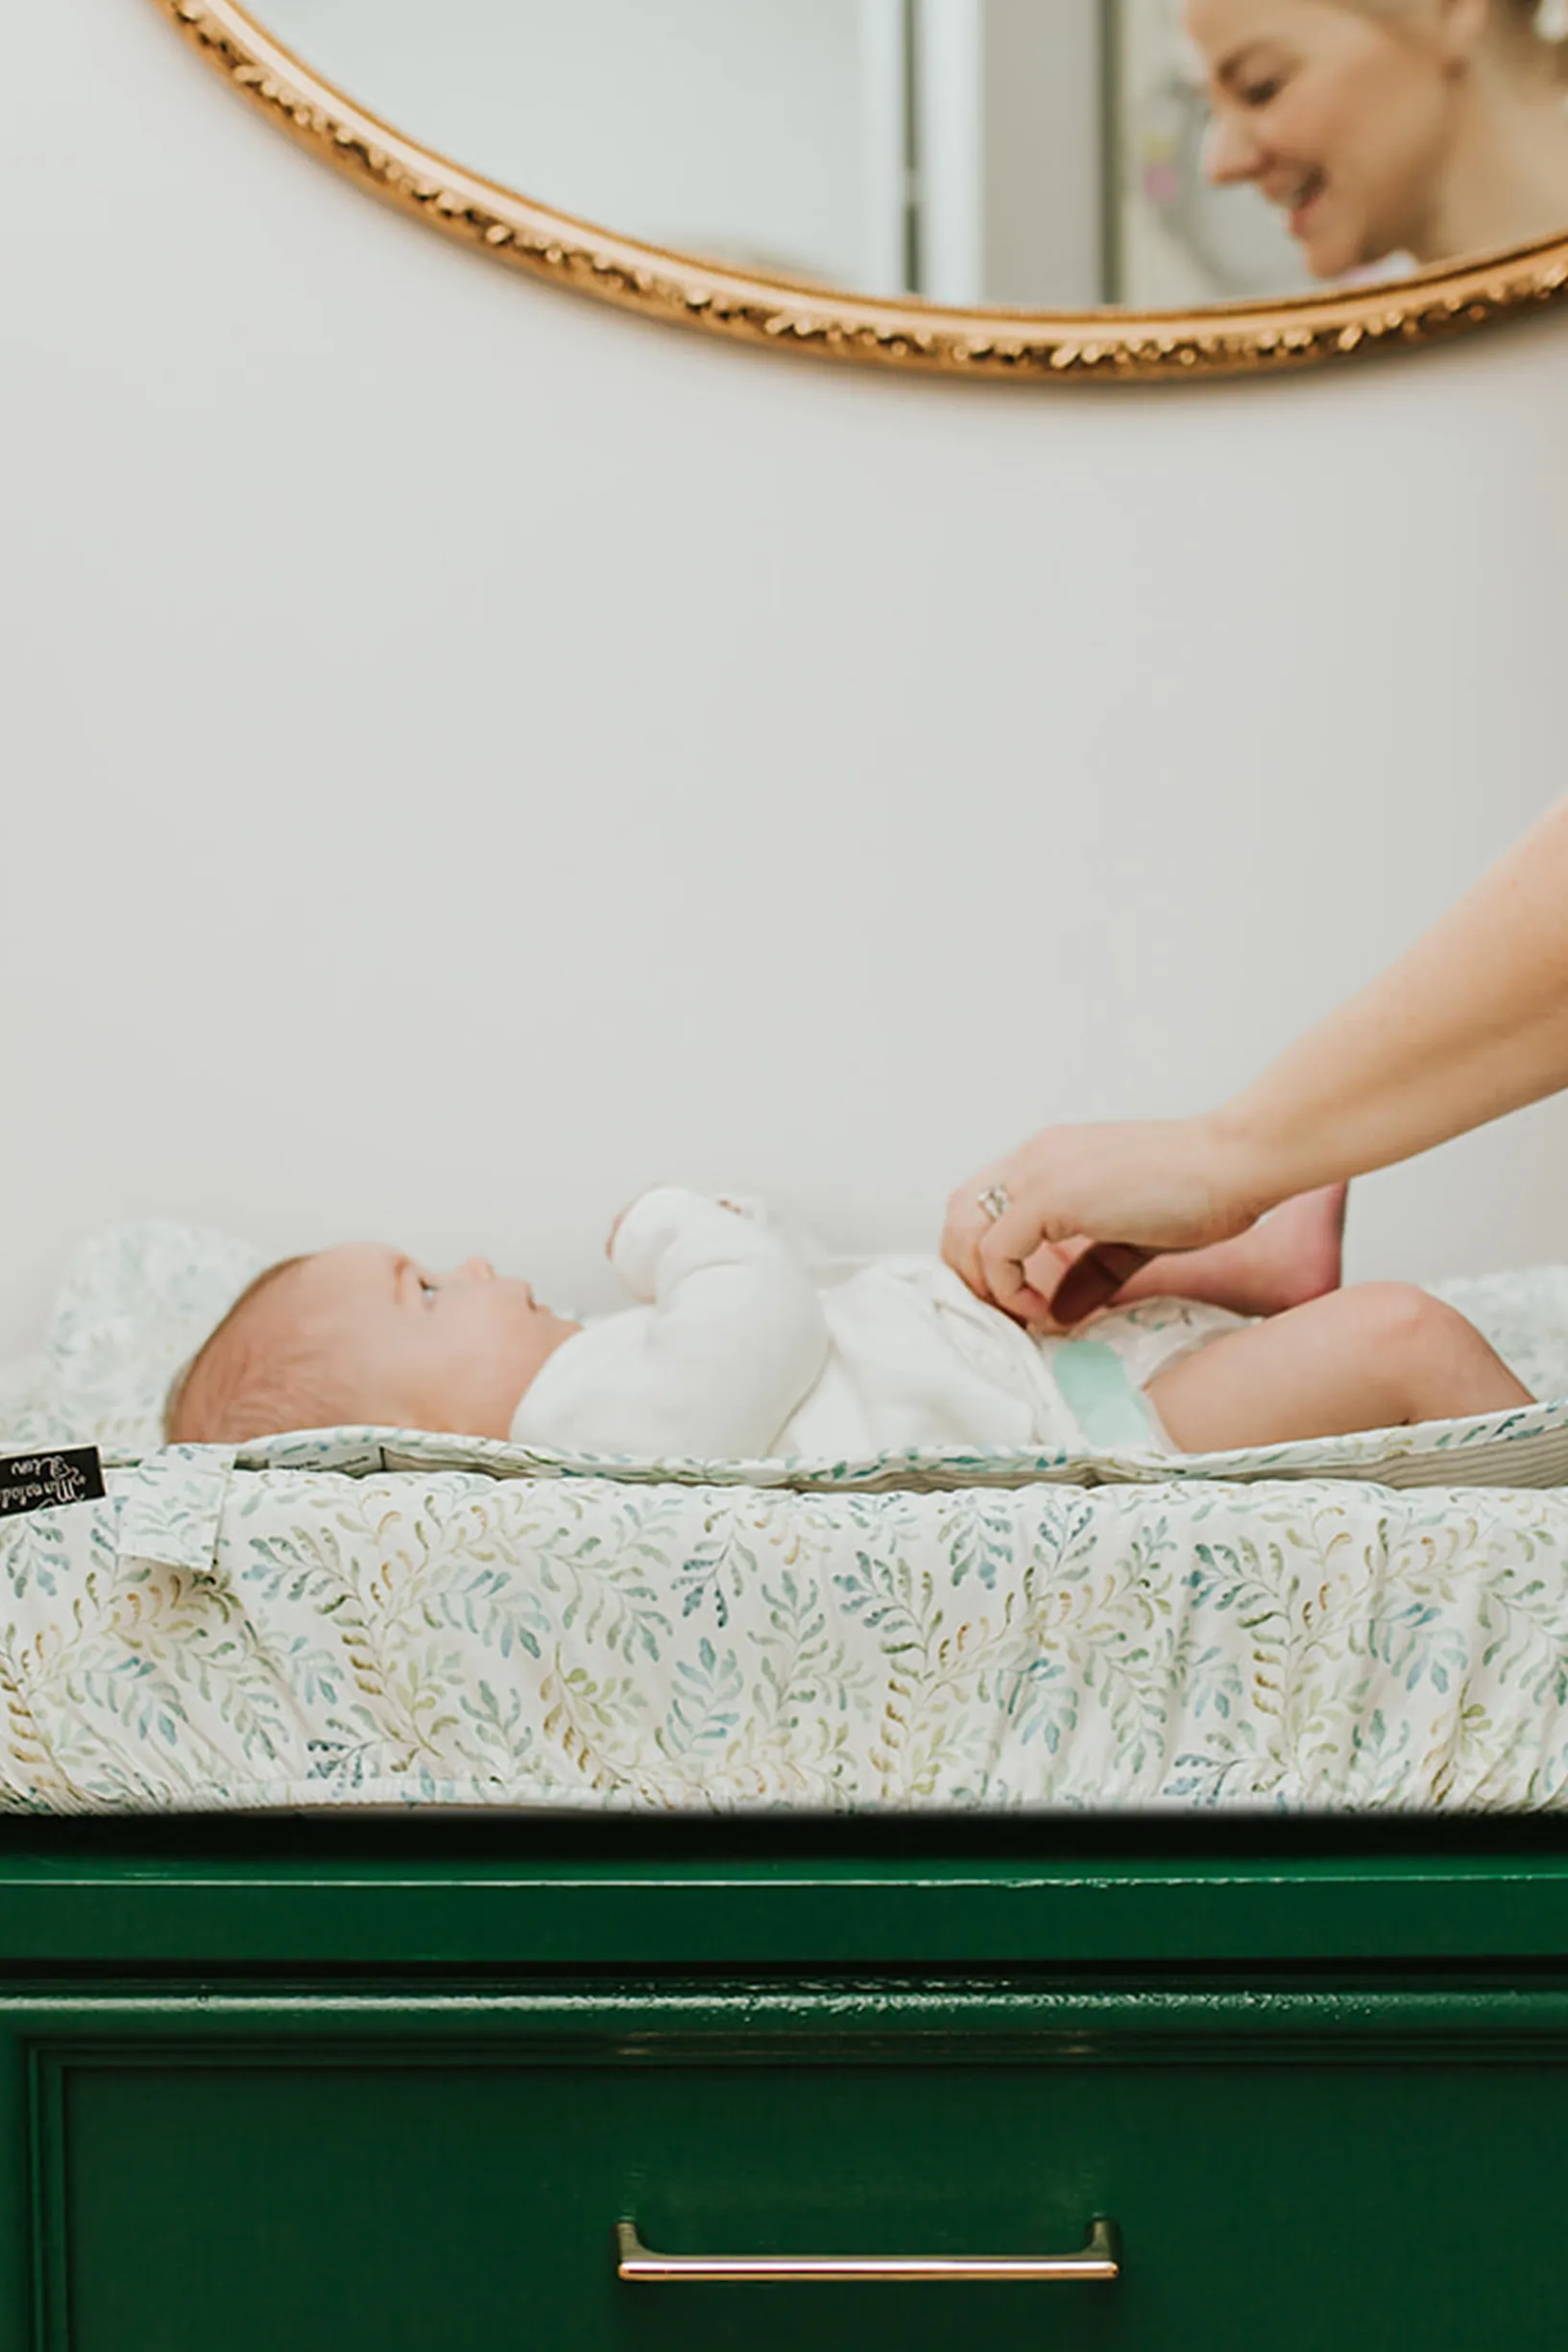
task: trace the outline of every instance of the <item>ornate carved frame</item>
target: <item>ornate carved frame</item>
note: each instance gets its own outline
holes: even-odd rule
[[[1362,352],[1429,344],[1489,323],[1540,310],[1568,291],[1568,234],[1371,288],[1258,303],[1221,304],[1194,313],[963,311],[916,303],[863,298],[726,270],[633,241],[558,212],[476,177],[377,121],[273,40],[238,0],[153,0],[166,16],[228,81],[274,122],[365,188],[471,248],[541,278],[656,318],[755,345],[936,374],[1032,381],[1133,381],[1280,373]]]

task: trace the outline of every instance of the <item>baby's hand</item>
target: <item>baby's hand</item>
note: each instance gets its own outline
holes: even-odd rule
[[[666,1189],[662,1185],[644,1187],[644,1192],[637,1196],[623,1207],[613,1223],[605,1246],[606,1256],[613,1256],[616,1237],[626,1218],[649,1191]],[[751,1214],[746,1204],[739,1200],[722,1196],[714,1196],[714,1204],[734,1214],[744,1217]]]
[[[605,1243],[605,1253],[607,1257],[613,1257],[615,1241],[619,1231],[626,1218],[643,1196],[639,1194],[627,1202],[614,1219]]]

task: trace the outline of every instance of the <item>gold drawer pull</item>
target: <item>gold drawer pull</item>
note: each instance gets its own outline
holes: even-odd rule
[[[755,2256],[663,2255],[644,2246],[635,2220],[617,2223],[618,2277],[634,2283],[793,2283],[1006,2281],[1111,2282],[1120,2276],[1119,2251],[1113,2223],[1099,2218],[1091,2222],[1081,2253],[1050,2256]]]

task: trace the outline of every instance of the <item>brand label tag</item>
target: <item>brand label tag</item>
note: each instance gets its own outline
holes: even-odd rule
[[[102,1499],[106,1492],[99,1448],[91,1446],[53,1448],[24,1455],[0,1456],[0,1518],[45,1509]]]

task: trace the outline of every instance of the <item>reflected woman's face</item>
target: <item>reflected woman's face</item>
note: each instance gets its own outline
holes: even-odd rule
[[[1252,182],[1282,210],[1313,274],[1331,279],[1401,251],[1421,251],[1423,224],[1435,204],[1454,132],[1456,77],[1444,11],[1417,6],[1371,14],[1349,0],[1185,0],[1186,25],[1207,66],[1213,117],[1205,166],[1216,183]]]

